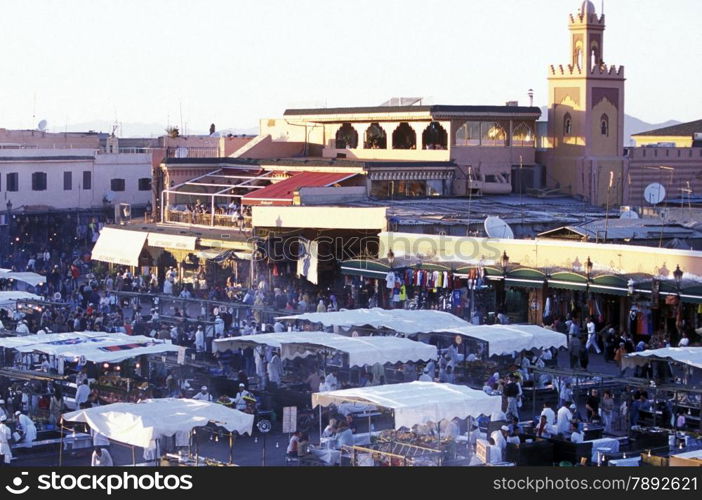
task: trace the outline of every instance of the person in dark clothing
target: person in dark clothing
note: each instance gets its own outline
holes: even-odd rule
[[[599,418],[599,413],[600,399],[597,389],[592,389],[591,393],[586,400],[587,418],[591,423],[595,418]]]
[[[589,356],[588,349],[581,348],[579,355],[580,366],[581,366],[583,370],[587,370],[587,369],[589,362]]]

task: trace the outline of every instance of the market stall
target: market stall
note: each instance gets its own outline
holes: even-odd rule
[[[400,432],[385,431],[371,445],[365,446],[366,451],[355,449],[356,445],[348,447],[345,451],[355,461],[371,461],[394,465],[411,465],[419,455],[423,456],[422,465],[440,464],[441,460],[434,462],[435,454],[445,457],[447,448],[456,447],[450,432],[445,432],[442,438],[441,421],[450,424],[453,419],[475,418],[484,415],[491,415],[501,409],[501,399],[464,386],[417,381],[407,383],[349,389],[336,391],[316,393],[312,395],[312,407],[348,404],[368,405],[393,414],[394,428]],[[411,454],[405,455],[406,461],[399,458],[402,449],[411,450]],[[416,448],[423,448],[426,453],[421,455]],[[429,428],[430,433],[422,432],[421,427]]]
[[[702,347],[668,347],[642,351],[628,354],[624,357],[622,365],[625,368],[645,365],[652,361],[672,362],[688,366],[702,370]]]
[[[437,357],[436,347],[426,344],[402,338],[377,336],[367,337],[351,337],[323,332],[283,332],[219,339],[214,341],[215,351],[220,352],[235,348],[259,345],[266,345],[280,349],[282,359],[291,359],[309,356],[321,351],[337,351],[345,354],[348,358],[348,366],[353,367],[372,365],[378,363],[382,365],[387,363],[428,361]]]
[[[42,300],[42,297],[25,291],[0,291],[0,308],[11,311],[15,309],[18,301],[30,300],[34,300],[38,301]]]
[[[374,329],[385,329],[408,335],[423,332],[435,331],[438,324],[447,329],[464,327],[470,324],[450,313],[436,310],[415,310],[371,308],[373,309],[362,309],[344,310],[320,313],[308,313],[297,315],[277,317],[282,321],[308,321],[312,323],[320,323],[326,327],[338,327],[344,329],[350,329],[356,327],[370,327]]]
[[[86,423],[90,428],[112,440],[134,447],[149,449],[157,448],[157,441],[165,437],[175,437],[176,446],[189,448],[188,456],[192,456],[192,433],[197,428],[201,428],[209,424],[226,429],[230,444],[230,464],[234,433],[251,435],[254,416],[216,403],[189,399],[162,398],[145,400],[138,403],[117,403],[105,406],[83,409],[63,415],[63,422]],[[199,450],[195,449],[195,465],[200,465]],[[164,457],[162,464],[171,464],[170,457]]]

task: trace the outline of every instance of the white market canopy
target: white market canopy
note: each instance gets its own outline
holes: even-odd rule
[[[0,269],[0,279],[10,279],[23,282],[35,287],[42,284],[46,282],[46,277],[37,273],[31,272],[16,272],[9,269]]]
[[[256,345],[266,345],[280,349],[282,359],[291,359],[309,356],[320,350],[330,349],[348,354],[350,367],[372,365],[378,363],[382,365],[388,363],[426,361],[437,358],[437,350],[435,346],[403,338],[378,336],[367,337],[351,337],[323,332],[282,332],[221,339],[214,340],[215,349],[220,352],[240,347],[244,348]]]
[[[444,419],[475,417],[482,415],[490,415],[501,409],[502,401],[500,396],[491,396],[482,391],[471,389],[465,386],[441,383],[415,381],[415,382],[366,387],[316,393],[312,394],[312,407],[334,405],[345,403],[361,403],[392,410],[394,412],[395,428],[405,427],[410,428],[416,424],[423,424],[430,421],[436,423]]]
[[[702,347],[670,347],[631,353],[626,355],[623,360],[623,367],[639,366],[647,364],[650,361],[661,361],[681,363],[689,366],[702,369]]]
[[[9,309],[14,309],[18,300],[44,300],[41,296],[33,294],[28,292],[20,291],[0,291],[0,308]]]
[[[447,332],[477,339],[488,343],[488,350],[489,356],[500,355],[509,355],[527,350],[567,347],[567,336],[559,332],[551,330],[535,325],[498,325],[470,325],[462,328],[452,329],[436,329],[435,332]]]
[[[337,326],[345,329],[355,327],[370,326],[374,328],[387,328],[408,335],[435,331],[438,324],[447,329],[464,327],[469,323],[448,312],[432,310],[415,310],[371,308],[373,309],[362,309],[344,310],[321,313],[306,313],[297,315],[278,317],[277,320],[303,320],[321,324],[325,326]]]
[[[98,239],[93,248],[91,254],[91,259],[98,261],[108,262],[116,264],[132,266],[138,266],[138,259],[146,241],[148,233],[138,231],[122,230],[108,227],[104,227],[100,232]]]
[[[120,333],[94,332],[71,332],[67,333],[40,335],[35,334],[19,337],[12,337],[0,338],[0,347],[15,349],[22,353],[30,353],[34,352],[67,358],[78,359],[84,357],[86,361],[97,363],[109,362],[113,363],[148,354],[163,354],[169,352],[178,352],[180,348],[167,341],[155,339],[145,336],[131,336]]]
[[[193,428],[204,426],[211,422],[232,432],[251,434],[254,419],[254,415],[242,412],[217,403],[188,399],[162,398],[164,399],[148,399],[138,403],[117,403],[75,411],[62,415],[65,421],[86,423],[94,430],[110,439],[131,445],[146,448],[152,447],[155,440],[165,436],[172,436],[178,433],[190,433]]]

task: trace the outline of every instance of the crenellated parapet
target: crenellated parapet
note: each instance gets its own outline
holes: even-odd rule
[[[576,14],[569,14],[569,25],[573,26],[576,25],[581,25],[585,24],[595,26],[601,26],[604,30],[605,24],[605,15],[603,14],[599,16],[595,13],[580,13]]]

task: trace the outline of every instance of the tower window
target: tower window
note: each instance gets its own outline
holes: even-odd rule
[[[566,113],[564,117],[563,130],[563,135],[566,136],[570,136],[572,133],[572,119],[570,114]]]
[[[600,120],[600,124],[601,134],[603,136],[609,137],[609,122],[607,114],[603,114]]]

